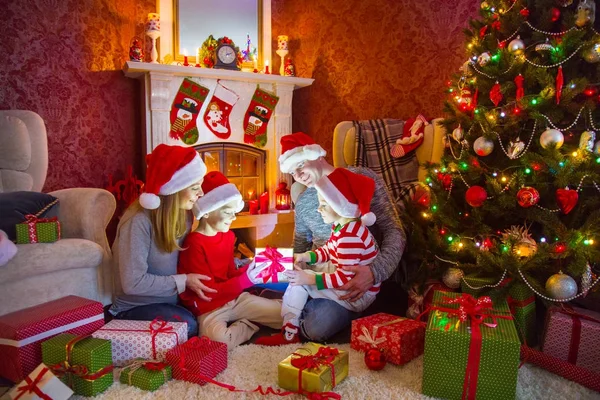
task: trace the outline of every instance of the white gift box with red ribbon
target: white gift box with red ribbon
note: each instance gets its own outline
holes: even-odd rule
[[[15,400],[34,400],[38,399],[49,400],[67,400],[74,392],[54,375],[45,364],[41,364],[36,368],[24,380],[14,387],[8,394],[9,398]]]
[[[254,281],[261,283],[269,283],[288,282],[288,278],[283,272],[287,270],[293,270],[293,248],[279,248],[267,246],[266,248],[256,248],[256,255],[254,260],[259,271]]]

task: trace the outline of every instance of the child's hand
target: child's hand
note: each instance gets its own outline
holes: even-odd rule
[[[284,271],[284,274],[289,277],[289,282],[292,286],[303,285],[316,285],[316,279],[314,274],[310,274],[298,267],[294,265],[294,270],[288,271]]]
[[[306,267],[306,263],[310,261],[310,256],[308,252],[304,252],[306,253],[296,253],[293,255],[294,261],[294,268],[298,267],[300,269],[305,269]]]
[[[252,261],[248,266],[246,273],[250,281],[254,283],[263,283],[261,282],[257,282],[257,281],[256,277],[261,270],[261,269],[257,267],[257,265],[253,259]]]

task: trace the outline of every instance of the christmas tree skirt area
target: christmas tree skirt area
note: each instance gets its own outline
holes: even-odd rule
[[[422,356],[403,366],[387,365],[380,371],[369,371],[363,362],[363,354],[352,350],[348,344],[332,345],[349,352],[349,375],[334,390],[345,399],[353,400],[364,399],[429,399],[420,393],[422,381],[423,363]],[[297,349],[299,345],[288,345],[277,347],[264,347],[253,344],[238,347],[229,353],[228,368],[216,377],[218,381],[233,385],[241,389],[255,389],[258,385],[277,387],[277,364]],[[171,380],[154,392],[147,392],[117,382],[104,393],[94,398],[98,400],[175,399],[220,399],[306,399],[300,395],[278,397],[273,395],[263,396],[256,394],[233,393],[223,388],[210,384],[202,386],[182,381]],[[525,364],[519,371],[516,399],[600,399],[599,394],[534,366]],[[71,399],[83,399],[74,395]]]

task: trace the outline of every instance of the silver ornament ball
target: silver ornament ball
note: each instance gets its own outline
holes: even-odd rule
[[[442,278],[443,283],[447,286],[452,289],[456,289],[460,287],[461,281],[464,274],[461,269],[457,268],[450,267],[446,272]]]
[[[594,146],[594,150],[593,150],[595,154],[600,155],[600,140],[596,142]]]
[[[545,149],[553,145],[555,145],[557,149],[563,145],[564,141],[564,135],[559,130],[553,129],[546,129],[540,137],[540,142],[541,146]]]
[[[545,287],[547,292],[550,297],[555,299],[562,300],[575,296],[577,293],[578,289],[576,281],[568,275],[559,272],[559,273],[551,276],[547,281]]]
[[[489,52],[485,52],[478,56],[477,62],[481,67],[485,66],[490,62],[491,58],[491,56]]]
[[[589,63],[596,63],[600,61],[600,44],[595,44],[590,48],[586,50],[582,53],[582,58]]]
[[[516,36],[518,37],[514,39],[508,44],[508,49],[510,52],[518,55],[523,53],[525,46],[524,42],[520,39],[520,36]]]
[[[592,152],[594,149],[594,144],[596,137],[596,133],[593,131],[584,131],[581,135],[580,137],[579,146],[578,146],[580,150],[584,151],[588,151]]]
[[[452,135],[453,139],[459,142],[461,141],[464,135],[464,131],[460,125],[458,127],[453,130]]]
[[[494,148],[494,142],[491,140],[482,136],[475,140],[475,141],[473,145],[474,150],[478,156],[487,156],[493,152]]]

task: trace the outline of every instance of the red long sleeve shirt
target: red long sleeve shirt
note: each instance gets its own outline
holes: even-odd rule
[[[229,231],[224,233],[218,233],[214,236],[209,236],[196,232],[190,233],[185,240],[179,257],[178,274],[197,273],[211,277],[210,281],[201,281],[207,286],[214,289],[218,292],[205,294],[213,299],[208,302],[199,298],[195,293],[188,288],[180,296],[183,305],[197,316],[214,310],[239,296],[243,290],[253,285],[246,273],[247,267],[236,269],[233,258],[235,239],[233,232]]]

